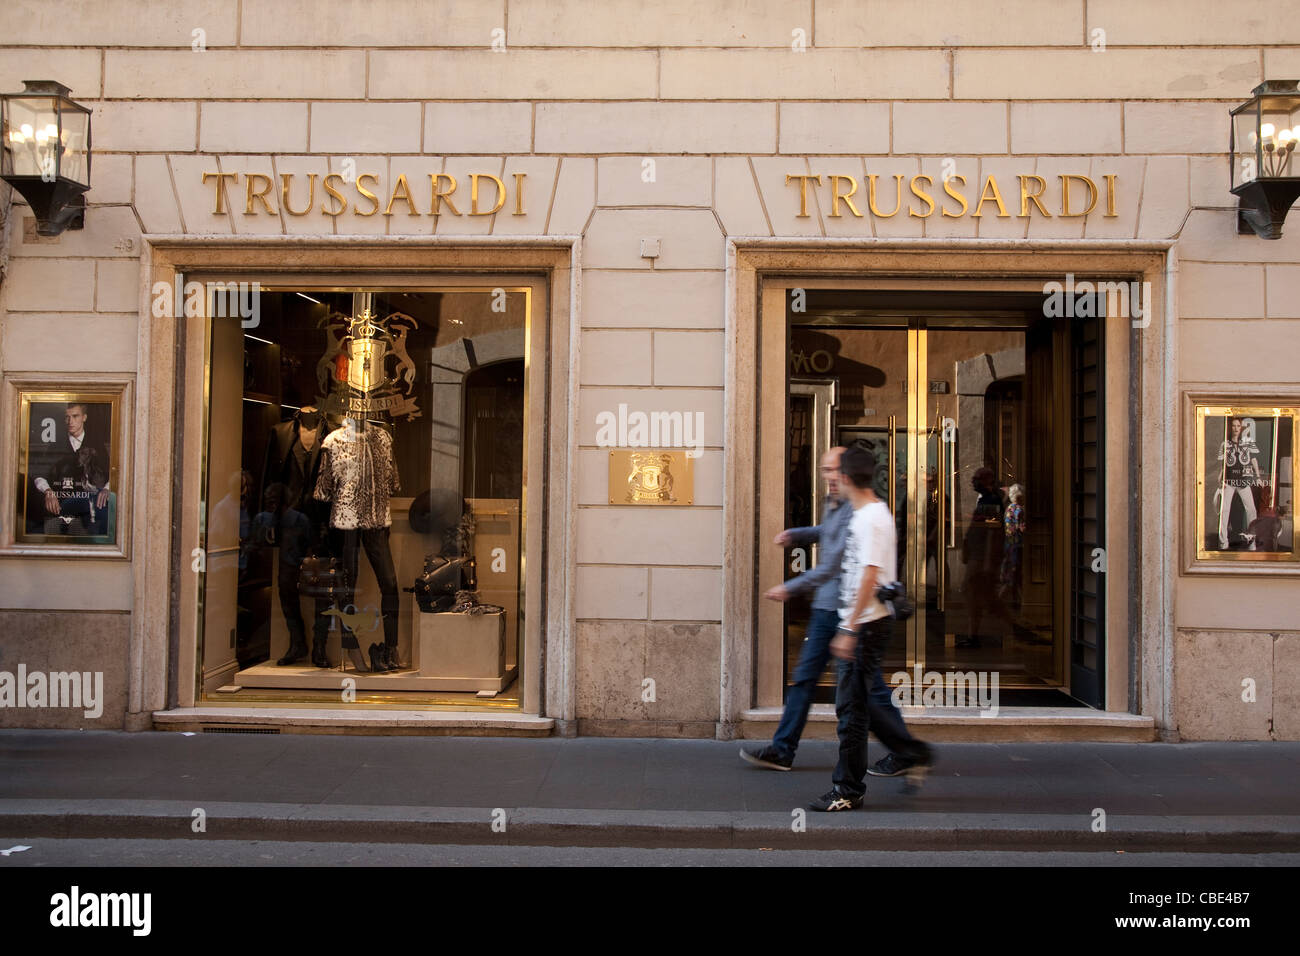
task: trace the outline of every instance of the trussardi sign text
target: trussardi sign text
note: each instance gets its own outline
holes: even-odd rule
[[[448,173],[431,173],[426,177],[399,175],[388,189],[382,187],[378,174],[360,173],[352,181],[339,174],[280,174],[278,185],[269,174],[204,172],[203,183],[214,188],[213,215],[226,215],[228,207],[233,211],[243,199],[242,215],[277,214],[281,210],[289,216],[305,216],[313,212],[333,217],[349,214],[366,217],[378,214],[488,216],[502,210],[513,191],[513,215],[524,215],[524,173],[514,173],[511,188],[494,173],[472,173],[466,182]]]
[[[965,175],[953,174],[939,181],[929,175],[867,175],[863,185],[854,175],[786,174],[786,185],[798,187],[800,200],[799,218],[809,217],[809,191],[820,188],[831,218],[843,217],[845,208],[854,217],[863,218],[862,204],[876,218],[890,218],[901,213],[906,200],[908,217],[926,219],[938,212],[942,218],[981,217],[994,214],[998,218],[1029,217],[1033,208],[1041,217],[1084,217],[1095,210],[1104,191],[1106,219],[1116,217],[1116,174],[1104,174],[1104,190],[1086,175],[1068,174],[1051,177],[1056,182],[1049,188],[1048,177],[1030,174],[1016,176],[1017,184],[1001,183],[991,174],[984,177],[982,184],[969,184]],[[978,197],[969,186],[979,185]]]

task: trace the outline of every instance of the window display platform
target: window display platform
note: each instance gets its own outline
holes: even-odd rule
[[[354,678],[356,691],[424,691],[501,692],[513,683],[517,675],[517,665],[509,665],[501,676],[423,676],[418,668],[409,668],[393,672],[375,673],[355,670],[349,662],[345,670],[335,667],[327,670],[311,666],[307,662],[283,667],[269,661],[237,672],[230,683],[240,688],[315,690],[342,689],[342,679]]]
[[[536,736],[550,736],[555,730],[555,719],[527,714],[464,709],[424,710],[353,706],[329,708],[309,705],[253,706],[221,706],[206,704],[200,706],[153,712],[154,729],[185,732],[241,732],[373,734],[377,735]]]
[[[417,614],[416,657],[411,666],[397,671],[378,673],[355,670],[350,662],[327,670],[310,665],[307,661],[282,667],[270,660],[239,670],[231,680],[232,690],[247,688],[310,690],[341,690],[344,677],[355,680],[353,691],[458,691],[497,695],[511,685],[517,676],[517,664],[507,662],[505,614],[499,612],[478,614],[454,613],[423,613]],[[332,661],[338,661],[342,654],[336,638],[330,642],[328,654]],[[361,641],[363,656],[368,645],[362,634]]]

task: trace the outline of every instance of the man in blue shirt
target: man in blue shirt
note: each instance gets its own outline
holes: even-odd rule
[[[783,530],[774,541],[782,547],[807,546],[818,541],[822,549],[816,567],[766,592],[766,598],[782,602],[797,594],[815,592],[803,647],[787,693],[782,718],[771,745],[741,749],[740,756],[747,762],[770,769],[787,771],[792,769],[795,753],[805,726],[816,685],[830,658],[830,642],[840,624],[840,570],[854,508],[840,490],[842,447],[835,447],[824,453],[819,467],[828,491],[828,508],[819,526]],[[892,752],[869,771],[876,776],[892,776],[929,764],[931,759],[928,747],[911,736],[880,672],[877,668],[868,701],[871,730]]]

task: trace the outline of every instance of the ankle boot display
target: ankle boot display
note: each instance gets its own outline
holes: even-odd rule
[[[398,659],[398,649],[396,645],[390,645],[386,643],[383,645],[384,653],[384,659],[390,671],[402,670],[402,667]]]
[[[326,654],[326,642],[323,640],[314,640],[311,655],[311,662],[314,667],[329,669],[331,665]]]
[[[351,662],[355,670],[359,672],[366,672],[367,670],[365,659],[361,652],[359,647],[346,648],[346,653],[347,657]]]
[[[293,640],[284,657],[277,661],[277,666],[289,666],[299,661],[308,656],[308,650],[305,643],[301,640]]]

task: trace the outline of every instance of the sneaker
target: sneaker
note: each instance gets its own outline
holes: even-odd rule
[[[918,761],[890,753],[867,770],[869,775],[881,777],[889,777],[898,776],[908,772]]]
[[[742,759],[757,766],[775,770],[788,771],[792,770],[793,757],[782,755],[769,745],[764,747],[753,749],[741,748],[740,755]]]
[[[918,752],[910,761],[904,770],[905,776],[904,792],[911,794],[918,792],[924,783],[927,775],[934,763],[934,753],[932,748],[920,742]]]
[[[830,791],[809,803],[809,808],[815,811],[824,812],[846,811],[860,808],[864,802],[862,797],[849,797],[844,795],[834,787]]]

